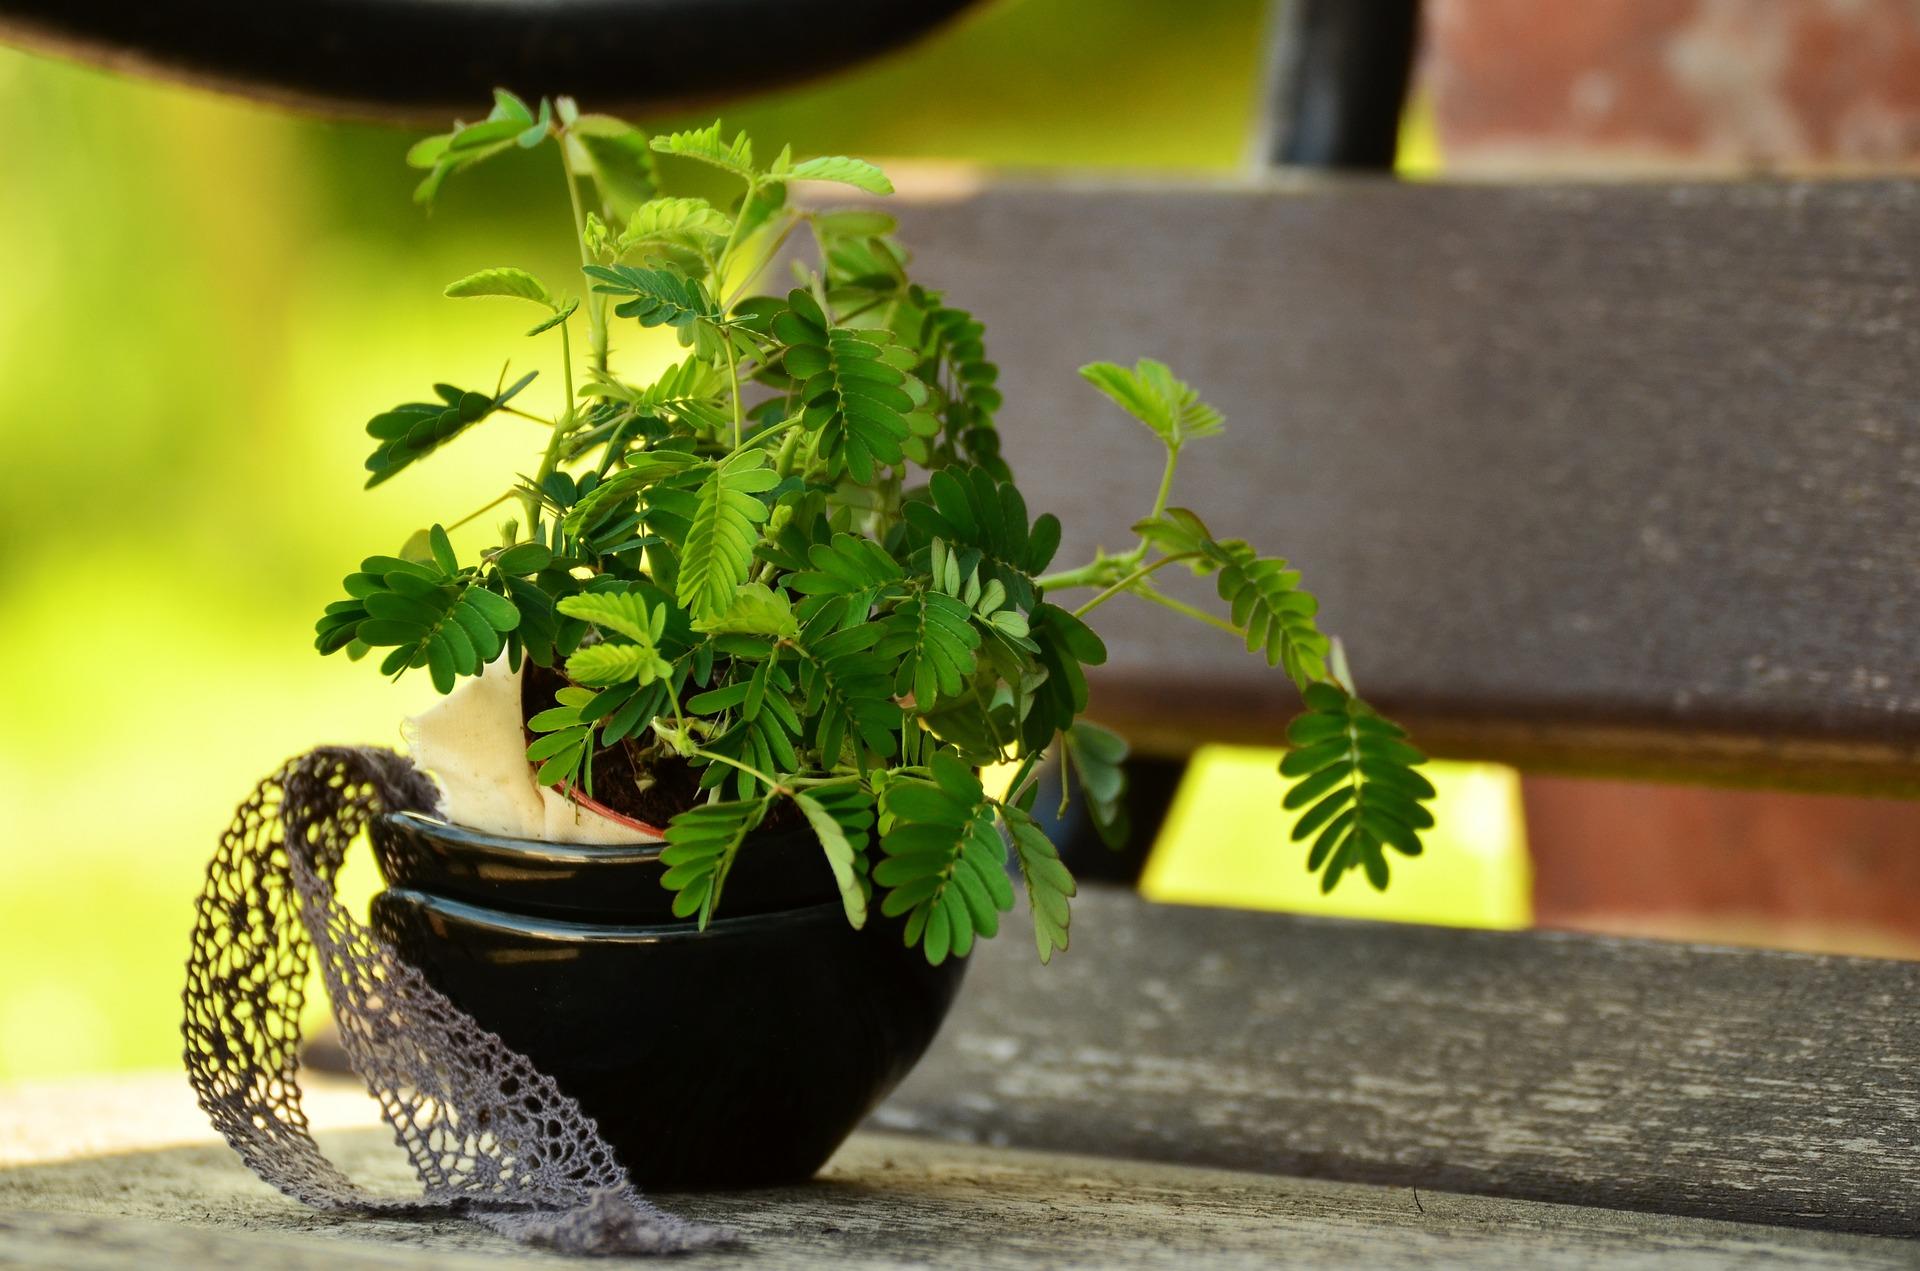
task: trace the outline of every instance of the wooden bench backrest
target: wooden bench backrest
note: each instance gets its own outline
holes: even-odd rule
[[[1066,522],[1062,563],[1132,544],[1128,524],[1151,504],[1157,442],[1078,381],[1074,367],[1089,360],[1160,356],[1228,414],[1228,433],[1190,448],[1174,497],[1207,509],[1215,529],[1294,559],[1322,598],[1325,627],[1347,640],[1362,691],[1408,722],[1432,751],[1570,771],[1665,775],[1897,793],[1920,791],[1920,193],[1913,182],[1447,187],[1356,178],[1260,188],[1005,186],[899,208],[918,275],[985,320],[1008,400],[1001,427],[1031,502]],[[1113,659],[1098,680],[1095,711],[1148,746],[1177,749],[1208,738],[1274,742],[1295,705],[1290,686],[1232,643],[1152,606],[1112,607],[1105,628]]]

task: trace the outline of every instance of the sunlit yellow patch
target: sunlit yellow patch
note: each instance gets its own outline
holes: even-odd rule
[[[1328,896],[1319,891],[1319,878],[1305,870],[1305,845],[1289,841],[1296,815],[1280,809],[1285,783],[1277,772],[1280,750],[1214,745],[1196,751],[1140,883],[1143,894],[1156,901],[1297,912],[1318,915],[1491,928],[1520,928],[1531,924],[1530,875],[1517,773],[1491,764],[1432,762],[1422,769],[1439,791],[1433,809],[1438,825],[1424,836],[1427,852],[1417,859],[1388,854],[1393,873],[1387,891],[1377,892],[1357,873],[1351,874]]]

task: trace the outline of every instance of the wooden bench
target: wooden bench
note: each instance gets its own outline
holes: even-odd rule
[[[1438,751],[1553,767],[1905,792],[1920,770],[1920,673],[1911,636],[1920,530],[1904,513],[1919,482],[1920,196],[1903,183],[1446,189],[1344,180],[1259,189],[1002,186],[904,212],[926,276],[963,280],[1006,367],[1008,445],[1039,505],[1062,513],[1078,550],[1125,541],[1146,443],[1077,384],[1071,368],[1094,356],[1148,351],[1169,358],[1228,411],[1228,435],[1192,452],[1192,482],[1228,529],[1297,556],[1353,644],[1363,684]],[[1311,1264],[1649,1256],[1709,1264],[1768,1254],[1816,1264],[1903,1265],[1913,1251],[1876,1238],[1920,1234],[1911,1195],[1920,1176],[1919,965],[1534,933],[1484,933],[1154,906],[1122,890],[1087,888],[1068,953],[1043,970],[1017,938],[982,946],[956,1014],[930,1056],[816,1188],[673,1202],[750,1227],[749,1257],[854,1265],[933,1258],[1018,1267],[1062,1256],[1110,1265],[1247,1265],[1284,1246]],[[263,1193],[220,1148],[16,1169],[0,1179],[1,1254],[177,1249],[203,1260],[337,1256],[321,1235],[395,1239],[393,1226],[316,1218]],[[1292,708],[1278,679],[1228,643],[1167,626],[1150,607],[1115,625],[1097,702],[1110,721],[1168,745],[1221,735],[1271,742]],[[464,1229],[431,1226],[407,1236],[435,1259],[488,1241]],[[346,1144],[359,1161],[384,1137],[375,1131]]]
[[[1005,372],[1007,447],[1033,500],[1069,526],[1062,559],[1128,543],[1153,445],[1078,383],[1073,367],[1098,357],[1162,356],[1227,411],[1228,435],[1192,448],[1182,479],[1221,529],[1295,556],[1354,652],[1361,686],[1435,752],[1557,770],[1910,795],[1920,790],[1920,517],[1920,192],[1906,182],[1464,187],[1281,177],[1259,185],[1003,183],[901,209],[920,270],[984,319]],[[746,1228],[751,1244],[698,1262],[840,1267],[925,1262],[978,1265],[1536,1265],[1626,1258],[1651,1264],[1912,1266],[1920,1164],[1918,964],[1528,933],[1480,933],[1154,906],[1123,890],[1086,888],[1070,952],[1043,970],[1017,938],[981,947],[958,1011],[927,1060],[813,1187],[668,1201]],[[169,1258],[199,1265],[459,1265],[501,1246],[467,1226],[322,1218],[271,1195],[216,1144],[153,1150],[140,1127],[182,1096],[127,1081],[1,1096],[0,1262],[117,1266]],[[1144,607],[1112,625],[1096,710],[1148,748],[1176,755],[1203,738],[1275,742],[1293,705],[1283,681],[1232,646]],[[1307,93],[1324,161],[1379,152],[1343,135],[1337,82],[1332,105]],[[349,1167],[403,1185],[375,1130],[331,1140]]]

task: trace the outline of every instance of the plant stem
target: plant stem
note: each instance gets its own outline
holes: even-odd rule
[[[1141,598],[1170,609],[1192,619],[1217,628],[1237,637],[1244,637],[1245,632],[1231,623],[1191,605],[1153,590],[1135,593]]]
[[[1110,586],[1074,611],[1072,616],[1080,618],[1113,597],[1131,588],[1134,583],[1149,576],[1158,570],[1170,564],[1195,557],[1199,554],[1190,552],[1168,555],[1134,571]]]
[[[576,233],[576,243],[583,268],[592,263],[585,238],[585,214],[578,190],[578,181],[570,166],[567,155],[567,135],[563,132],[558,146],[568,189]],[[590,290],[588,300],[591,349],[596,369],[604,374],[608,364],[608,338],[606,326],[606,296]],[[571,391],[569,391],[569,406],[571,406]]]
[[[765,773],[754,767],[725,756],[702,749],[694,748],[691,754],[732,767],[757,778],[773,793],[788,793],[776,778]]]
[[[743,418],[741,396],[735,356],[730,335],[723,336],[723,344],[725,348],[731,394],[734,451],[738,452],[742,446]]]

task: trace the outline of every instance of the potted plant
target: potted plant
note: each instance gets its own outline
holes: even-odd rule
[[[425,530],[397,555],[366,559],[318,623],[318,650],[372,660],[389,677],[423,669],[441,694],[509,684],[520,772],[626,842],[557,842],[400,812],[374,828],[388,890],[375,901],[375,927],[454,1002],[545,1070],[593,1116],[638,1183],[751,1183],[809,1175],[918,1057],[940,1022],[973,944],[996,934],[1023,890],[1041,960],[1067,947],[1073,880],[1032,815],[1037,766],[1050,754],[1102,825],[1114,820],[1125,745],[1081,717],[1104,646],[1088,619],[1122,597],[1173,607],[1243,643],[1299,686],[1306,709],[1287,729],[1287,804],[1327,889],[1354,869],[1384,887],[1388,850],[1418,854],[1431,790],[1402,731],[1360,700],[1295,570],[1215,531],[1172,497],[1182,450],[1222,429],[1222,416],[1157,361],[1083,367],[1087,382],[1164,442],[1165,468],[1144,476],[1137,544],[1057,569],[1058,521],[1031,512],[1000,449],[1001,398],[978,321],[911,276],[891,219],[867,205],[834,210],[792,197],[809,182],[890,194],[883,172],[857,158],[766,156],[719,126],[653,137],[560,99],[533,109],[502,91],[490,116],[415,147],[425,200],[453,173],[498,154],[557,143],[572,207],[583,296],[510,266],[484,270],[447,287],[450,297],[506,297],[534,310],[529,337],[558,344],[563,391],[551,415],[522,407],[529,374],[482,392],[450,388],[372,417],[368,486],[382,484],[497,414],[534,421],[544,436],[534,467],[477,512]],[[614,358],[621,332],[670,328],[683,354],[665,370],[638,377]],[[1222,610],[1209,614],[1157,589],[1157,575],[1175,567],[1214,577]],[[664,167],[702,164],[730,186],[720,199],[669,191]],[[490,541],[455,545],[497,507],[504,517]],[[792,255],[792,285],[760,290],[771,263]]]

